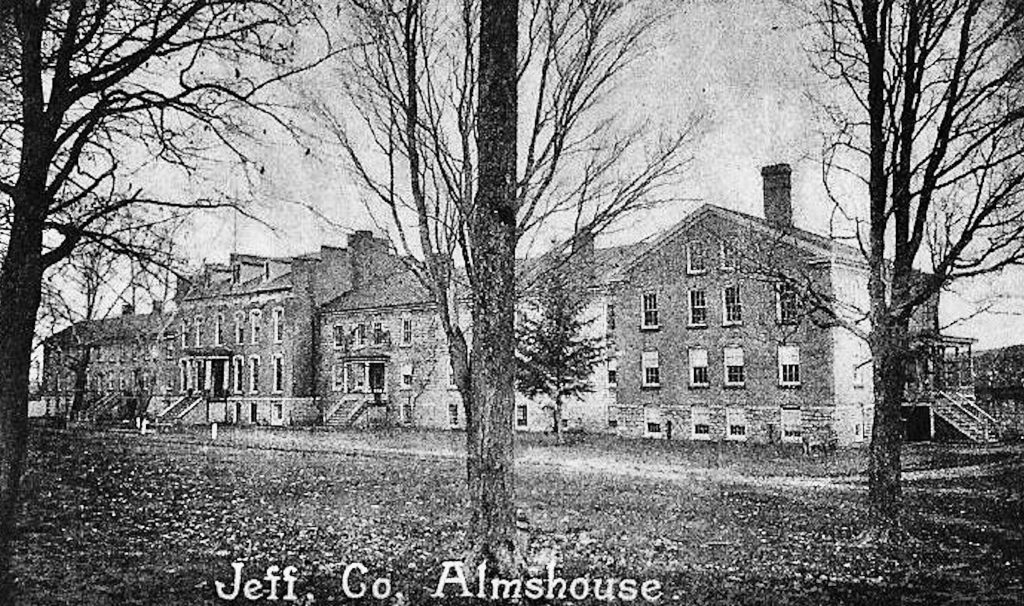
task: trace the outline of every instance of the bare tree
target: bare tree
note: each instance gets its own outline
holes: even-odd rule
[[[446,335],[450,361],[466,414],[472,557],[485,559],[498,571],[514,568],[521,555],[514,552],[513,410],[514,290],[508,290],[513,253],[525,254],[539,233],[559,227],[581,234],[595,234],[628,212],[672,198],[672,187],[688,165],[687,145],[696,134],[696,118],[660,137],[652,124],[623,122],[621,113],[601,102],[624,80],[627,70],[643,53],[645,39],[660,17],[638,2],[533,0],[518,7],[467,0],[457,3],[428,0],[352,0],[350,13],[357,55],[337,77],[347,93],[342,103],[317,100],[319,122],[337,137],[354,175],[368,193],[368,209],[433,297]],[[472,346],[460,319],[464,299],[472,300]],[[519,141],[508,122],[517,116],[506,94],[517,95]],[[503,73],[510,63],[516,74],[511,83]],[[495,39],[482,40],[484,26],[505,30],[486,32]],[[579,237],[564,239],[569,249]],[[504,197],[511,186],[512,204]]]
[[[870,331],[867,338],[874,364],[875,404],[869,468],[869,496],[878,537],[885,539],[898,524],[901,494],[901,409],[906,381],[912,314],[954,280],[993,272],[1024,261],[1024,159],[1021,139],[1024,111],[1015,88],[1024,67],[1024,58],[1012,51],[1012,34],[1019,31],[1024,13],[1019,7],[992,0],[827,0],[814,8],[824,43],[814,49],[818,67],[848,95],[825,107],[837,126],[826,153],[826,183],[838,193],[841,179],[851,180],[868,193],[866,218],[835,192],[836,207],[855,223],[859,248],[869,268],[868,286]]]
[[[0,602],[11,603],[9,564],[20,478],[24,464],[29,360],[44,273],[71,253],[81,242],[92,242],[118,253],[133,254],[137,249],[122,230],[104,231],[100,228],[130,209],[156,225],[175,213],[226,204],[221,200],[169,194],[147,186],[160,177],[176,171],[192,177],[207,163],[219,159],[246,160],[237,136],[246,134],[255,114],[266,124],[288,126],[279,116],[280,103],[270,95],[276,82],[314,66],[330,52],[316,52],[296,43],[296,27],[317,21],[315,4],[304,0],[108,0],[3,0],[0,15],[14,35],[3,39],[4,56],[10,58],[14,68],[0,71],[0,88],[6,101],[0,109],[0,199],[7,219],[6,250],[0,272],[0,364],[6,369],[0,380]]]

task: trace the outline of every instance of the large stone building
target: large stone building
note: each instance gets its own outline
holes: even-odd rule
[[[595,368],[592,392],[563,406],[563,428],[658,438],[745,441],[799,441],[810,434],[826,434],[845,444],[862,441],[870,434],[873,398],[870,353],[857,332],[866,330],[867,269],[858,250],[794,226],[788,165],[764,167],[764,219],[707,203],[658,237],[628,246],[595,249],[592,239],[579,239],[571,264],[589,295],[588,329],[604,339],[605,359]],[[283,259],[233,254],[227,264],[208,264],[193,279],[180,282],[173,310],[150,315],[143,332],[160,343],[148,389],[149,413],[164,421],[283,425],[363,426],[382,423],[437,428],[462,428],[466,418],[452,380],[444,333],[430,297],[406,263],[370,232],[355,232],[345,248],[324,247],[317,253]],[[939,334],[937,296],[913,318],[917,358],[905,410],[909,437],[931,437],[946,425],[970,439],[990,438],[970,391],[970,341]],[[74,348],[65,336],[47,341],[48,393],[68,396],[69,384],[57,370]],[[551,410],[544,401],[518,398],[514,424],[522,431],[550,430]],[[125,315],[116,329],[98,324],[86,332],[123,335],[141,320]],[[100,361],[101,387],[124,370],[101,371]],[[470,330],[465,313],[459,323]]]

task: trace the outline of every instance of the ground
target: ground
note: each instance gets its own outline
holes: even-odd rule
[[[858,535],[866,527],[863,475],[865,451],[853,449],[809,458],[792,449],[618,439],[585,435],[561,447],[537,437],[524,438],[518,453],[519,503],[530,519],[530,560],[538,567],[557,557],[561,577],[658,579],[664,587],[663,603],[700,604],[929,604],[955,602],[1022,604],[1024,568],[1024,448],[916,445],[906,447],[906,526],[913,539],[888,547],[858,544]],[[440,603],[430,598],[442,570],[441,562],[462,555],[464,490],[461,433],[388,432],[354,433],[222,429],[215,444],[206,430],[139,436],[130,432],[38,431],[34,434],[16,562],[23,604],[227,604],[216,596],[215,580],[232,581],[232,562],[245,562],[245,576],[262,576],[270,564],[297,566],[299,595],[313,594],[316,604],[343,601],[341,578],[346,563],[361,562],[368,568],[367,580],[386,575],[401,595],[377,604]]]

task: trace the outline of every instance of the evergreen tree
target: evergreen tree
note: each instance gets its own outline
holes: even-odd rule
[[[567,272],[550,270],[540,279],[535,296],[531,297],[529,308],[520,318],[517,340],[517,384],[519,391],[528,397],[546,396],[552,400],[552,427],[558,441],[561,442],[562,406],[566,400],[593,391],[591,376],[602,351],[600,338],[586,336],[585,330],[594,320],[582,318],[588,301],[584,288],[578,288]]]

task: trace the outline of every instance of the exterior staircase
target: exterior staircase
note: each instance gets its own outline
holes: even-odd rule
[[[974,443],[991,443],[999,440],[997,421],[976,403],[976,397],[972,394],[961,393],[946,391],[937,391],[933,406],[933,412]]]
[[[157,414],[157,422],[174,422],[180,420],[197,406],[204,402],[203,396],[199,395],[185,395],[176,400],[162,411]]]
[[[370,394],[361,394],[356,399],[348,398],[341,400],[324,414],[324,425],[333,428],[352,427],[366,411],[375,406],[386,402],[386,396],[378,401]]]

